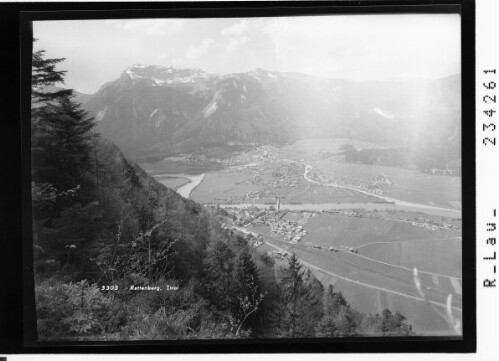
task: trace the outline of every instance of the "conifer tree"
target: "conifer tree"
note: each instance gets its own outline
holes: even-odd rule
[[[64,83],[65,71],[57,70],[56,66],[65,59],[61,58],[51,59],[45,58],[43,49],[33,53],[32,62],[31,120],[32,132],[32,179],[35,184],[49,184],[59,191],[70,189],[80,185],[83,181],[83,175],[90,167],[91,140],[93,136],[94,120],[87,115],[73,99],[72,90],[60,90],[50,91],[58,83]]]
[[[338,327],[336,321],[332,316],[328,315],[324,315],[318,327],[317,335],[320,337],[337,337],[338,333]]]
[[[324,314],[318,328],[318,335],[324,337],[332,337],[351,336],[356,333],[357,326],[353,312],[350,306],[341,293],[342,292],[334,292],[333,286],[329,285],[325,295],[324,310]]]
[[[94,122],[72,98],[72,90],[59,90],[54,85],[64,82],[65,71],[58,70],[57,65],[65,59],[46,59],[43,50],[33,52],[32,59],[31,107],[31,168],[34,246],[44,250],[54,258],[61,259],[66,246],[81,245],[83,241],[92,238],[87,218],[100,214],[99,207],[95,207],[92,183],[88,173],[91,163],[90,157],[92,145]],[[52,233],[48,236],[47,227],[51,228]]]
[[[281,282],[281,286],[283,291],[283,300],[285,304],[283,322],[286,335],[292,338],[297,337],[302,337],[307,335],[307,317],[309,317],[308,311],[314,303],[315,298],[311,291],[311,284],[306,285],[303,278],[305,271],[294,253],[288,258],[288,269],[284,271],[284,276]]]
[[[261,287],[257,268],[247,248],[245,248],[240,254],[237,260],[235,272],[236,292],[233,303],[233,312],[237,322],[237,326],[236,335],[238,335],[243,326],[249,325],[252,329],[257,318],[256,317],[261,308],[264,296],[261,292]]]
[[[341,305],[338,313],[335,318],[335,322],[338,328],[338,336],[352,336],[356,334],[356,330],[357,326],[355,320],[353,312],[350,306],[345,306]]]
[[[245,248],[240,254],[237,261],[236,266],[236,271],[235,276],[237,284],[238,290],[240,292],[247,294],[248,290],[248,284],[251,283],[259,284],[258,270],[255,264],[251,258],[249,251]]]
[[[394,314],[386,308],[382,313],[380,322],[379,327],[383,335],[400,336],[404,336],[412,334],[412,325],[409,325],[404,322],[406,320],[405,316],[404,316],[397,312]]]
[[[46,87],[54,86],[55,84],[59,83],[63,84],[66,71],[60,70],[56,70],[56,66],[61,62],[65,60],[65,58],[53,58],[45,59],[45,50],[38,50],[32,54],[32,69],[31,94],[32,104],[42,103],[47,101],[56,99],[65,96],[69,95],[73,92],[69,90],[46,91]],[[37,42],[35,38],[33,42]]]
[[[210,297],[215,304],[222,309],[228,309],[230,305],[235,286],[233,277],[234,269],[234,264],[235,254],[223,241],[217,241],[213,246],[208,249],[207,262],[208,284],[207,286]]]
[[[325,298],[324,311],[325,315],[335,316],[339,313],[341,305],[342,306],[350,307],[343,296],[341,292],[334,292],[334,288],[333,285],[329,285],[326,293]]]

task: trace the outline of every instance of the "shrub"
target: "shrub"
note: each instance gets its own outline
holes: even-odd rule
[[[52,279],[49,279],[36,287],[36,305],[38,318],[41,322],[39,324],[39,335],[41,338],[59,335],[65,336],[87,334],[94,334],[104,329],[103,320],[110,307],[111,301],[105,294],[101,292],[97,284],[89,284],[86,279],[76,283],[62,284]]]

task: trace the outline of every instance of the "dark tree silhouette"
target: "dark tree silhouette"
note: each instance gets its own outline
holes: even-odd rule
[[[237,260],[235,272],[236,290],[233,313],[237,321],[236,335],[238,335],[240,331],[244,326],[249,325],[251,329],[257,320],[257,314],[261,307],[264,295],[261,291],[261,287],[257,268],[254,262],[252,261],[251,256],[247,248],[244,248]]]
[[[311,307],[316,303],[316,299],[312,291],[312,284],[305,284],[304,279],[305,271],[294,253],[288,258],[288,269],[284,271],[284,276],[281,282],[283,294],[284,307],[283,324],[286,336],[291,337],[302,337],[307,336],[310,331],[309,324],[311,314],[310,313]]]

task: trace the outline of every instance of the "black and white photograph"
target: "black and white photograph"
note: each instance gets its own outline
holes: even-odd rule
[[[30,166],[34,302],[37,342],[212,340],[322,340],[442,337],[463,338],[463,290],[461,17],[457,12],[182,18],[174,17],[61,20],[36,20],[32,22],[30,130]]]

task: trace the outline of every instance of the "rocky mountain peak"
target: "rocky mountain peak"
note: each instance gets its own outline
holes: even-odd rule
[[[121,78],[134,81],[147,81],[151,83],[151,85],[161,85],[179,83],[185,83],[194,82],[198,80],[207,78],[209,76],[205,72],[199,69],[192,69],[168,67],[153,65],[134,64],[123,71]]]

